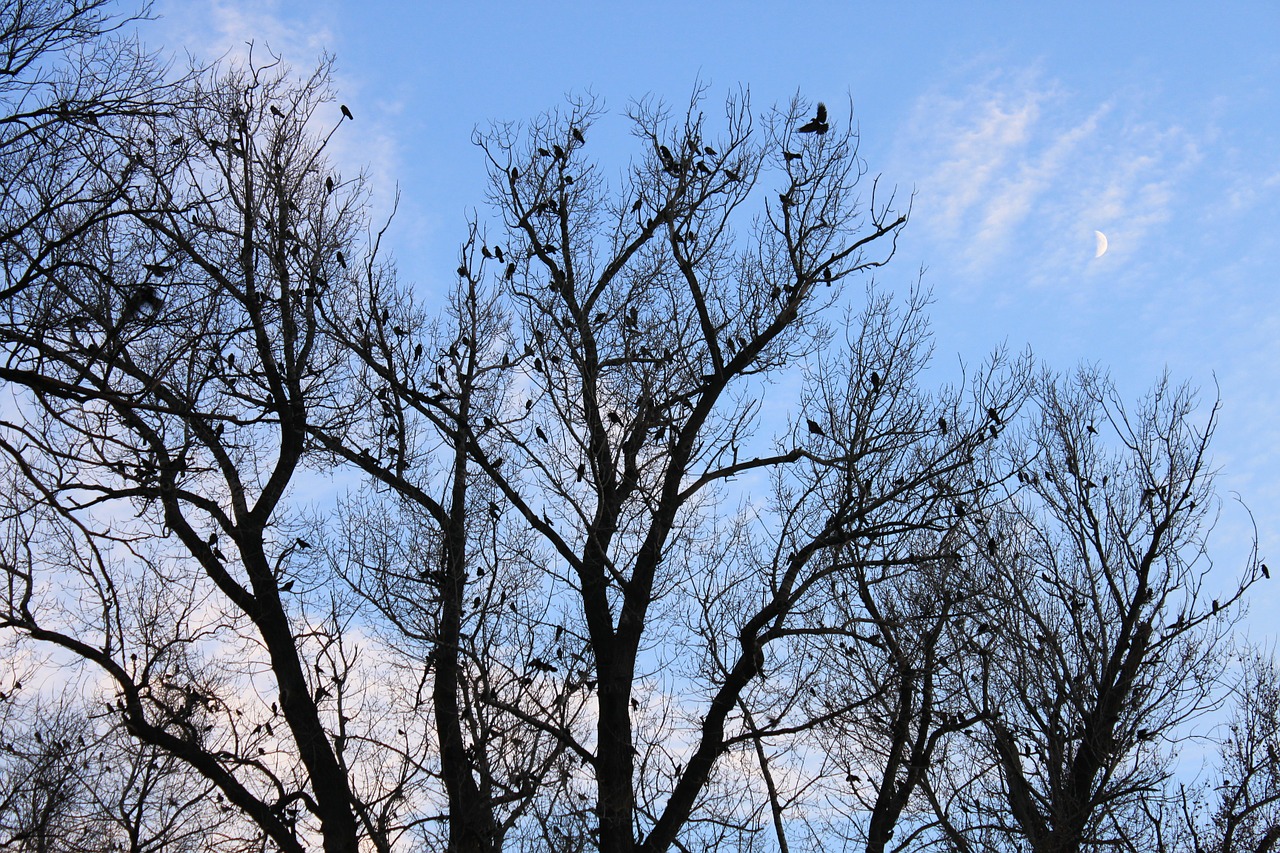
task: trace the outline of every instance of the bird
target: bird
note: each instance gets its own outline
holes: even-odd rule
[[[790,162],[794,160],[799,159],[803,156],[799,153],[795,153],[788,151],[784,150],[783,154],[785,162]]]
[[[540,440],[545,441],[548,439],[543,429],[539,426],[540,427],[535,427],[535,433]]]
[[[326,176],[325,183],[326,191],[331,194],[334,190],[335,186],[332,176]]]
[[[872,370],[870,374],[870,380],[873,391],[878,391],[881,386],[882,382],[881,378],[877,371]]]
[[[987,407],[986,412],[988,418],[998,424],[1002,423],[1000,415],[996,408],[992,407]]]
[[[338,263],[341,268],[346,269],[347,265],[343,252],[337,250],[336,255],[336,259]]]
[[[305,540],[301,538],[297,538],[296,543],[298,547],[304,550],[311,548],[311,544]]]
[[[820,102],[817,105],[815,118],[799,128],[797,132],[804,133],[811,133],[824,134],[829,130],[829,126],[827,122],[827,110],[824,103]]]
[[[584,135],[580,129],[576,127],[571,127],[571,134],[575,141],[581,144],[585,144],[585,139]]]
[[[171,272],[173,268],[171,265],[167,265],[156,263],[144,263],[143,266],[149,277],[152,276],[161,277]]]
[[[948,424],[945,417],[938,417],[937,424],[941,433],[944,437],[948,432]]]
[[[353,120],[353,115],[351,111],[346,104],[342,104],[340,107],[341,112],[344,117],[349,120]]]
[[[284,118],[284,113],[277,107],[274,104],[269,106],[270,113],[277,118]]]
[[[810,418],[806,418],[806,422],[809,433],[820,436],[826,436],[824,429],[817,422]]]
[[[279,591],[287,593],[287,592],[291,592],[294,586],[294,580],[290,580],[279,586]]]
[[[507,280],[511,280],[514,276],[517,267],[515,263],[513,262],[508,264],[505,270],[504,278]]]
[[[1270,571],[1267,565],[1264,563],[1259,566],[1264,577],[1269,579],[1271,575],[1270,576]]]

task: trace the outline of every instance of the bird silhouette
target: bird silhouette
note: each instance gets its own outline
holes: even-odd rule
[[[273,104],[269,106],[270,113],[277,118],[284,118],[284,113],[278,108]]]
[[[338,263],[341,268],[346,269],[347,265],[343,252],[337,250],[336,255],[336,259]]]
[[[788,151],[784,150],[783,153],[785,162],[790,162],[797,159],[800,159],[803,155],[799,153],[795,153]]]
[[[584,135],[580,129],[576,127],[571,127],[571,134],[574,140],[580,144],[585,144],[585,139]]]
[[[327,193],[333,193],[335,186],[332,176],[326,176],[325,185]]]
[[[882,380],[878,372],[873,370],[870,375],[870,381],[873,391],[878,391],[882,384]]]
[[[152,276],[161,277],[172,271],[173,266],[155,263],[144,263],[143,266],[149,277]]]
[[[341,112],[344,117],[349,120],[353,120],[353,115],[351,111],[346,104],[342,104],[340,107]]]
[[[829,130],[829,126],[827,122],[827,110],[824,103],[819,102],[817,106],[815,118],[799,128],[797,132],[804,133],[811,133],[824,134]]]
[[[824,429],[817,422],[812,419],[807,418],[806,420],[809,433],[820,436],[826,436]]]

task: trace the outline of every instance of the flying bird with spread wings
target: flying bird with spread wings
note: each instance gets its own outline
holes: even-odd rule
[[[829,129],[829,125],[827,119],[827,109],[824,103],[820,102],[817,105],[815,118],[799,128],[798,133],[810,133],[825,134]]]

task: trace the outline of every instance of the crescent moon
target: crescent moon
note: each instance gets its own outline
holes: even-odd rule
[[[1101,257],[1108,250],[1108,241],[1106,235],[1099,231],[1095,231],[1096,247],[1095,258]]]

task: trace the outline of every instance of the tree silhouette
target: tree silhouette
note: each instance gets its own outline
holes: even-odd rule
[[[175,826],[183,818],[220,849],[270,845],[284,851],[425,848],[647,851],[854,844],[871,851],[912,848],[1069,850],[1149,841],[1153,795],[1168,778],[1163,740],[1211,702],[1231,609],[1260,570],[1214,600],[1202,565],[1213,494],[1206,459],[1214,421],[1197,428],[1190,392],[1163,384],[1131,415],[1101,375],[1034,379],[1032,357],[1000,351],[949,386],[930,387],[929,291],[916,284],[897,297],[868,278],[891,260],[910,207],[868,177],[849,121],[799,98],[757,116],[744,92],[709,117],[703,86],[681,110],[649,98],[629,106],[634,155],[617,179],[593,146],[604,111],[589,97],[521,124],[495,124],[475,139],[488,167],[492,223],[471,222],[439,306],[402,281],[368,218],[366,179],[343,176],[327,158],[333,133],[361,128],[333,97],[329,62],[303,77],[258,56],[133,90],[98,63],[139,54],[109,37],[116,20],[90,5],[9,4],[4,21],[51,27],[52,44],[97,46],[7,89],[11,106],[77,80],[84,97],[49,97],[28,117],[14,107],[0,151],[7,188],[2,377],[17,400],[0,421],[3,460],[0,626],[19,650],[48,649],[85,689],[61,729],[111,741],[140,776],[76,766],[71,733],[23,750],[6,780],[12,844],[54,836],[71,847],[108,822],[137,848],[205,844]],[[46,739],[37,711],[8,706],[14,725]],[[331,500],[313,486],[331,476],[351,488]],[[1254,832],[1233,800],[1221,823]]]

